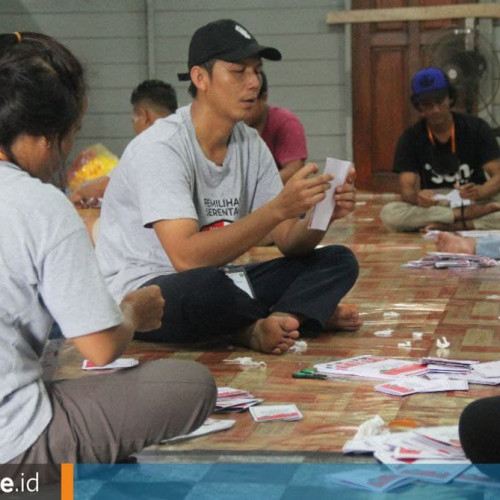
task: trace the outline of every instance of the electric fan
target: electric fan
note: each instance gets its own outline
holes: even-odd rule
[[[423,55],[426,65],[437,67],[443,70],[457,91],[456,109],[468,113],[476,113],[487,108],[494,100],[500,86],[500,62],[494,48],[486,38],[480,34],[478,28],[467,28],[449,27],[436,33],[430,40],[428,45],[423,48]]]

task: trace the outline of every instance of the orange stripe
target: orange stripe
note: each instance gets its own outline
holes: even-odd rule
[[[61,500],[74,500],[74,468],[73,464],[69,463],[61,463]]]

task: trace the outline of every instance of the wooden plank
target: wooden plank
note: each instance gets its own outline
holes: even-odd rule
[[[417,21],[443,19],[474,18],[496,18],[500,19],[500,5],[491,3],[493,4],[470,4],[435,6],[391,8],[381,9],[364,9],[344,11],[332,11],[328,12],[326,20],[328,24],[339,24],[381,22],[410,21]]]

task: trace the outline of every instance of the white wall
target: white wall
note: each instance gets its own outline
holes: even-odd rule
[[[329,27],[326,23],[326,13],[333,9],[344,9],[342,0],[149,0],[155,10],[152,17],[155,49],[151,56],[156,61],[155,68],[148,68],[147,0],[0,0],[0,28],[1,32],[32,30],[41,31],[55,37],[68,46],[87,65],[90,103],[75,149],[79,149],[94,142],[101,142],[117,154],[121,153],[133,133],[130,121],[130,93],[135,85],[151,75],[170,82],[177,88],[180,104],[188,104],[187,84],[178,82],[176,73],[185,71],[189,41],[194,30],[205,23],[221,18],[234,18],[249,29],[261,43],[275,46],[283,52],[283,62],[266,62],[270,91],[270,102],[290,108],[297,113],[306,128],[310,158],[322,163],[327,155],[344,157],[346,151],[345,118],[344,55],[344,30],[343,26]]]
[[[350,123],[350,101],[346,54],[345,26],[327,26],[326,15],[330,10],[343,10],[350,0],[0,0],[0,32],[33,30],[44,32],[57,38],[69,47],[87,66],[89,86],[89,108],[74,151],[94,142],[101,142],[119,156],[133,134],[130,119],[130,92],[136,84],[151,76],[168,81],[177,88],[180,104],[188,104],[187,84],[178,82],[176,73],[185,71],[189,41],[194,30],[205,23],[221,18],[232,18],[240,22],[256,36],[260,43],[275,46],[282,51],[284,58],[282,62],[264,62],[269,81],[271,103],[284,106],[296,112],[306,129],[310,159],[322,165],[326,156],[347,158],[350,153],[347,130]],[[500,57],[500,23],[497,19],[491,26],[496,48]],[[500,92],[493,111],[500,122]],[[151,23],[153,36],[148,42],[148,19]],[[148,3],[153,15],[148,17]],[[148,46],[155,49],[148,54]],[[147,67],[152,60],[154,67]]]

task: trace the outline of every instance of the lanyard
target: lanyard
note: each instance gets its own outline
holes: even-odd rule
[[[451,150],[454,155],[456,152],[456,148],[455,129],[455,125],[453,120],[451,128]],[[432,145],[435,146],[435,139],[433,134],[428,126],[427,127],[427,131],[429,139]]]
[[[0,160],[9,161],[8,157],[3,153],[0,150]]]

